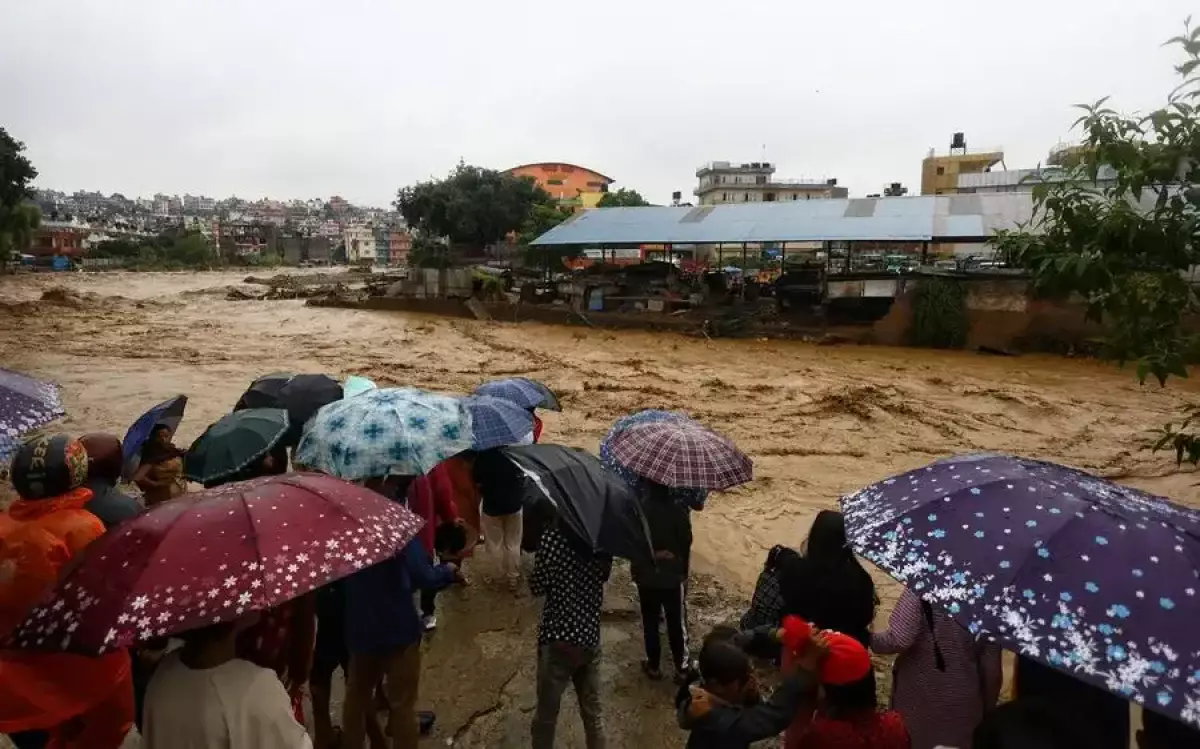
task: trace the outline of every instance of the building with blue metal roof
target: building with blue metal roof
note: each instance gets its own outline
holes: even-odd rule
[[[833,199],[687,207],[606,208],[581,212],[537,238],[532,244],[539,246],[619,247],[654,245],[785,244],[791,242],[865,242],[984,243],[998,229],[1011,229],[1033,217],[1031,192],[989,194]]]

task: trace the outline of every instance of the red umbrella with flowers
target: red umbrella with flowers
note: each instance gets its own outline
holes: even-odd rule
[[[269,609],[394,555],[418,533],[423,521],[404,507],[362,487],[322,475],[293,473],[229,484],[169,501],[129,521],[90,545],[81,563],[62,579],[51,594],[8,636],[7,647],[97,654],[128,647],[137,642],[235,619],[251,611]]]

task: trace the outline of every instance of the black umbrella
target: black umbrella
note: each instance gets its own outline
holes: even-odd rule
[[[649,562],[653,555],[649,531],[638,497],[625,482],[604,468],[596,457],[583,450],[559,445],[548,444],[504,447],[479,453],[476,459],[475,475],[487,503],[489,493],[518,494],[527,512],[538,513],[544,511],[547,504],[552,506],[563,526],[597,551],[637,561]]]
[[[185,456],[184,465],[186,478],[205,485],[231,478],[250,466],[277,446],[289,430],[289,417],[284,409],[255,408],[243,410],[228,414],[210,426],[192,443]]]
[[[291,426],[285,438],[286,443],[292,445],[297,443],[304,426],[319,409],[328,404],[343,399],[343,389],[339,382],[323,374],[304,374],[274,373],[259,378],[253,382],[234,407],[234,412],[249,408],[281,408],[287,410]]]

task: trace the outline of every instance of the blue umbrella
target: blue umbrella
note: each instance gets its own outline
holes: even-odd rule
[[[499,398],[475,395],[461,399],[472,417],[473,449],[479,451],[502,446],[519,444],[531,439],[534,424],[532,412],[511,401]]]
[[[357,480],[395,475],[423,475],[443,460],[472,448],[471,417],[462,399],[410,388],[373,389],[326,405],[307,423],[293,458],[294,462],[346,480]]]
[[[475,389],[474,394],[493,397],[508,400],[525,409],[542,408],[561,412],[561,406],[555,394],[546,385],[536,380],[520,377],[493,380],[482,384]]]
[[[647,409],[622,417],[615,422],[601,442],[599,453],[602,465],[622,478],[633,488],[640,493],[644,486],[645,479],[624,465],[614,457],[611,445],[613,438],[626,429],[637,424],[651,423],[672,420],[694,421],[686,413],[654,409]],[[680,487],[669,489],[670,493],[677,501],[686,506],[698,510],[703,509],[708,495],[708,489]]]
[[[0,464],[6,465],[12,455],[20,445],[20,440],[25,433],[49,423],[65,413],[57,388],[54,384],[38,380],[8,369],[0,368]]]
[[[142,415],[128,429],[122,442],[123,447],[124,469],[123,475],[127,478],[133,475],[139,466],[143,447],[157,426],[165,426],[173,437],[183,418],[188,400],[186,395],[178,395],[155,406]]]
[[[940,606],[971,632],[1080,679],[1198,727],[1200,719],[1200,514],[1150,494],[1120,486],[1072,468],[1022,458],[988,455],[945,460],[874,484],[841,499],[848,539],[854,550],[878,565],[924,599]]]

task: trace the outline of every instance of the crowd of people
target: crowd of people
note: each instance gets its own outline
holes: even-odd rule
[[[407,507],[426,522],[417,536],[392,558],[283,605],[99,657],[7,650],[0,653],[0,693],[27,699],[0,707],[0,727],[20,749],[51,747],[116,749],[136,723],[146,749],[414,748],[437,716],[418,709],[422,635],[437,627],[437,593],[465,581],[463,566],[481,540],[507,586],[520,586],[522,548],[535,554],[528,590],[544,601],[537,636],[536,706],[530,731],[533,749],[553,748],[564,691],[574,687],[589,749],[606,748],[601,679],[601,606],[614,561],[558,524],[525,518],[520,496],[480,491],[470,451],[441,463],[424,476],[377,476],[363,485]],[[848,547],[843,517],[834,511],[819,512],[800,550],[779,546],[769,552],[749,607],[737,626],[717,627],[695,646],[688,630],[687,594],[692,546],[692,515],[704,498],[645,479],[637,484],[654,556],[631,566],[642,617],[645,656],[640,670],[650,681],[672,677],[679,688],[674,707],[689,748],[742,747],[781,734],[787,749],[957,749],[1127,747],[1130,734],[1126,701],[1031,661],[1019,663],[1015,700],[1000,706],[1001,651],[974,638],[950,617],[906,590],[881,628],[875,626],[878,597],[871,577]],[[155,429],[131,478],[141,491],[140,499],[122,491],[122,440],[110,434],[32,436],[23,443],[11,463],[12,484],[19,497],[0,517],[0,634],[15,626],[39,597],[99,537],[142,512],[188,491],[170,429]],[[851,683],[822,683],[832,633],[842,633],[878,655],[895,655],[890,701],[880,704],[874,669]],[[1200,737],[1183,725],[1148,712],[1137,738],[1140,749],[1200,746]],[[240,481],[289,471],[288,451],[276,447],[225,480]],[[815,634],[800,648],[787,647],[782,628],[789,615],[813,624]],[[334,680],[340,669],[346,683],[340,722],[330,714]],[[769,696],[760,695],[757,672],[778,668],[782,680]],[[302,695],[311,696],[311,735],[304,725]],[[664,662],[660,631],[664,624],[670,661]],[[540,419],[528,440],[542,436]]]

